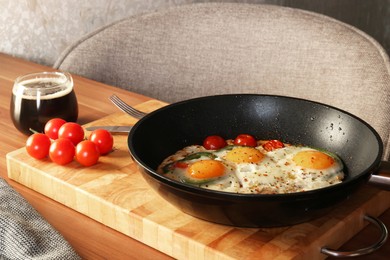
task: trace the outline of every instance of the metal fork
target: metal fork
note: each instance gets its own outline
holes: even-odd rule
[[[122,100],[117,96],[114,94],[109,98],[114,105],[115,105],[121,110],[126,113],[135,118],[140,119],[146,115],[147,113],[141,111],[129,105]]]

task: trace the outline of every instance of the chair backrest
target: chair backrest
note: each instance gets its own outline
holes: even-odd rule
[[[326,16],[302,10],[278,6],[224,3],[209,3],[203,4],[184,5],[141,15],[133,16],[110,25],[88,35],[68,48],[55,63],[56,68],[169,102],[173,102],[195,97],[225,93],[250,93],[273,94],[298,97],[317,101],[341,108],[360,117],[372,125],[380,134],[386,146],[384,158],[389,158],[390,100],[390,70],[389,59],[383,48],[373,39],[358,29]]]

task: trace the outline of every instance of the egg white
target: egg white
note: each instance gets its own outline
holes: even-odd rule
[[[316,150],[312,148],[296,146],[288,146],[268,152],[264,150],[261,146],[255,147],[264,154],[264,158],[260,162],[254,163],[236,163],[226,160],[226,155],[229,151],[230,147],[216,151],[207,150],[202,146],[195,145],[184,148],[166,159],[159,167],[158,172],[178,181],[188,183],[203,188],[228,192],[251,194],[271,194],[288,193],[306,191],[326,187],[335,184],[340,183],[344,177],[342,161],[336,156],[332,156],[336,162],[329,168],[320,170],[304,168],[295,164],[293,158],[299,151]],[[186,173],[186,169],[176,168],[164,174],[161,169],[168,164],[183,159],[192,154],[198,153],[203,152],[212,153],[214,159],[220,161],[225,167],[224,175],[213,179],[198,181],[199,180],[190,181]],[[200,160],[211,159],[203,156],[196,159],[185,161],[190,164]]]

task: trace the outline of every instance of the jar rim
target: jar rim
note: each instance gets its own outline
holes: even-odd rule
[[[46,89],[56,88],[60,85],[70,82],[73,88],[73,80],[70,73],[66,72],[62,72],[54,71],[50,72],[44,71],[46,72],[38,72],[30,73],[18,76],[15,80],[15,85],[21,86],[25,88],[30,88],[21,83],[23,83],[27,81],[38,79],[61,79],[63,80],[59,81],[57,85],[55,85],[48,87],[43,87]],[[36,87],[36,86],[33,88],[38,89],[42,89],[42,87]]]

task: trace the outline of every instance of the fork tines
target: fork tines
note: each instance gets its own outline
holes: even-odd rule
[[[113,104],[117,106],[119,109],[128,114],[138,119],[139,119],[145,116],[147,114],[129,105],[122,100],[117,96],[114,93],[109,99],[111,100]]]

